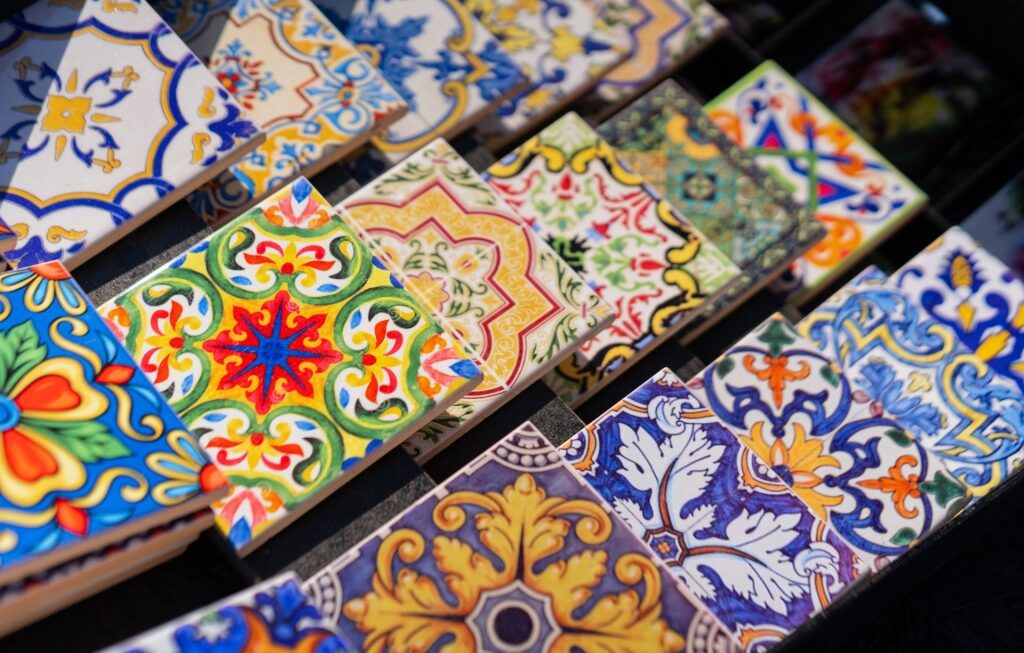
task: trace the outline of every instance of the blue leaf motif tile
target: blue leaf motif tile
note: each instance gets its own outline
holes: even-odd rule
[[[561,446],[560,453],[613,507],[618,515],[666,562],[674,574],[726,624],[749,651],[766,650],[832,602],[856,579],[857,556],[761,461],[715,418],[674,374],[665,369]]]

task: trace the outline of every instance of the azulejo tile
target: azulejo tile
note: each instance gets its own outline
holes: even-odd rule
[[[433,650],[443,644],[453,651],[538,651],[599,650],[622,653],[629,651],[734,651],[739,647],[722,624],[683,587],[612,512],[610,507],[562,461],[553,447],[528,421],[380,530],[307,581],[306,587],[325,616],[337,622],[343,636],[359,650]]]
[[[1001,262],[982,248],[962,229],[954,227],[892,276],[893,283],[917,301],[931,317],[954,330],[961,341],[1002,375],[1014,381],[1020,390],[1024,390],[1024,283]]]
[[[524,227],[520,218],[446,142],[438,139],[345,200],[339,207],[406,287],[476,360],[486,379],[449,414],[421,430],[405,444],[421,461],[431,457],[472,425],[550,369],[613,320],[613,310],[539,237]]]
[[[595,91],[605,102],[620,102],[636,95],[660,77],[684,63],[705,46],[709,44],[727,29],[728,23],[706,0],[629,0],[622,2],[611,0],[594,0],[608,24],[628,29],[632,56],[603,76]]]
[[[864,559],[877,566],[899,554],[960,509],[967,490],[947,471],[942,463],[884,412],[860,402],[846,376],[809,341],[800,336],[782,317],[774,316],[711,364],[691,386],[718,418],[783,479],[799,497]]]
[[[209,224],[217,224],[237,215],[298,175],[311,175],[364,144],[373,132],[394,122],[406,112],[405,102],[370,63],[320,12],[310,0],[217,0],[200,4],[181,0],[160,0],[155,7],[266,133],[266,142],[190,197],[189,202]]]
[[[1015,384],[997,373],[959,340],[953,329],[932,319],[908,295],[886,283],[886,275],[871,267],[800,322],[799,331],[839,365],[848,379],[871,401],[875,411],[884,411],[944,462],[954,476],[971,489],[973,496],[982,496],[1004,480],[1024,456],[1024,400]]]
[[[721,251],[745,273],[729,290],[706,307],[698,321],[707,322],[713,318],[720,319],[739,298],[764,286],[826,234],[823,226],[807,211],[770,175],[757,166],[749,155],[732,141],[704,114],[701,105],[670,79],[649,92],[602,125],[598,131],[616,150],[620,159],[676,208]]]
[[[85,295],[58,261],[0,273],[0,444],[0,586],[203,508],[226,493],[226,483],[172,409],[154,388],[89,303]]]
[[[374,145],[394,163],[439,137],[451,138],[471,126],[494,109],[500,101],[521,86],[525,80],[519,68],[510,55],[458,0],[314,0],[345,35],[363,51],[408,104],[410,114],[373,138]]]
[[[325,620],[303,591],[298,577],[293,573],[287,573],[264,582],[136,637],[104,650],[103,653],[221,653],[254,650],[299,651],[315,651],[319,653],[338,653],[349,650],[335,628]]]
[[[797,301],[805,298],[854,264],[880,242],[924,206],[927,197],[859,136],[845,125],[773,61],[766,61],[708,104],[706,110],[727,135],[753,155],[757,163],[773,174],[826,228],[827,236],[792,267],[791,277],[779,287],[795,294]]]
[[[245,554],[456,401],[479,381],[479,372],[435,322],[306,180],[302,177],[100,309],[121,330],[128,347],[234,486],[226,499],[214,506],[221,531]]]
[[[0,216],[16,242],[5,258],[19,266],[59,259],[72,268],[208,180],[260,143],[263,136],[216,80],[147,3],[137,0],[58,3],[40,0],[0,26],[0,69],[5,71],[0,112]]]
[[[531,130],[590,89],[610,70],[625,60],[631,51],[628,27],[609,24],[605,19],[602,5],[584,0],[545,0],[541,2],[521,2],[517,0],[460,0],[498,38],[528,79],[526,87],[501,104],[497,112],[479,125],[477,131],[491,147],[498,147]]]
[[[673,373],[666,369],[641,386],[560,447],[561,454],[612,507],[621,519],[662,558],[676,576],[731,630],[748,652],[766,650],[827,606],[855,580],[857,558],[853,551],[796,497],[775,473],[716,419]]]
[[[493,188],[515,209],[532,230],[546,240],[617,313],[611,326],[590,340],[546,378],[550,385],[564,400],[578,404],[660,342],[674,334],[692,318],[704,302],[712,299],[740,275],[736,267],[638,176],[625,169],[612,147],[573,113],[569,113],[490,168],[485,176]]]

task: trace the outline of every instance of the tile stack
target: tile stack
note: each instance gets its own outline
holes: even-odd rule
[[[637,97],[723,31],[724,21],[704,0],[512,2],[501,0],[273,0],[39,2],[1,26],[0,65],[10,92],[0,146],[0,241],[11,267],[0,282],[0,635],[175,555],[213,522],[239,556],[247,555],[400,444],[423,464],[540,378],[568,405],[578,408],[667,341],[704,333],[769,283],[806,303],[925,205],[926,196],[775,64],[767,61],[704,108],[671,80]],[[119,646],[116,650],[208,650],[214,643],[293,650],[567,650],[629,646],[642,651],[766,650],[1008,478],[1024,458],[1024,284],[963,232],[955,229],[890,277],[870,267],[795,325],[776,314],[686,382],[666,368],[556,449],[533,424],[525,423],[301,586],[295,576],[278,577]],[[212,234],[95,310],[66,271],[185,196]],[[304,178],[342,160],[368,182],[333,206]],[[469,130],[492,149],[523,143],[480,174],[446,140]],[[618,113],[595,129],[566,107],[588,93]]]

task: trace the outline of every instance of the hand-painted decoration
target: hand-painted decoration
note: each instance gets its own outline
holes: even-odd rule
[[[305,179],[301,178],[103,307],[104,315],[122,330],[129,349],[234,485],[228,497],[214,506],[220,527],[243,554],[252,549],[450,405],[480,380],[478,370]]]
[[[60,263],[52,262],[0,273],[0,586],[195,511],[224,495],[226,483],[169,406],[140,371]]]
[[[807,505],[866,560],[881,565],[886,558],[897,556],[959,509],[966,492],[938,460],[877,406],[859,404],[847,377],[809,341],[801,337],[782,317],[774,316],[711,364],[691,387],[720,420],[740,437]]]
[[[724,626],[679,584],[588,485],[579,479],[534,426],[529,421],[306,583],[325,617],[337,622],[343,636],[359,651],[444,650],[456,653],[479,651],[605,651],[609,653],[687,651],[736,651],[738,646]]]
[[[485,377],[480,385],[449,410],[448,414],[422,429],[404,445],[420,462],[429,458],[530,383],[547,372],[579,346],[611,322],[614,312],[552,249],[522,223],[521,219],[446,142],[437,140],[338,205],[347,220],[356,227],[403,284],[475,360]]]
[[[826,234],[823,226],[808,212],[796,203],[783,187],[754,163],[749,154],[730,140],[704,113],[700,104],[670,79],[648,93],[601,126],[598,131],[616,150],[620,159],[675,207],[721,251],[743,270],[743,276],[715,301],[708,302],[697,321],[708,326],[712,319],[721,319],[741,298],[764,286]]]
[[[82,556],[0,587],[0,637],[16,631],[157,565],[180,552],[198,537],[201,532],[213,525],[213,514],[204,508],[199,512],[106,546]]]
[[[766,61],[706,106],[706,111],[735,142],[748,150],[759,164],[774,175],[826,228],[828,236],[791,267],[791,277],[779,286],[802,300],[846,270],[923,207],[928,198],[879,154],[830,112],[774,62]]]
[[[561,446],[559,452],[614,509],[616,513],[669,567],[674,574],[737,636],[746,651],[765,651],[827,606],[856,578],[856,554],[791,492],[779,477],[715,418],[673,373],[665,369]]]
[[[1016,384],[997,373],[958,339],[954,329],[929,317],[908,295],[886,283],[885,275],[876,268],[869,268],[802,321],[798,329],[841,367],[845,375],[865,394],[877,411],[886,411],[908,432],[945,463],[954,476],[970,488],[973,496],[982,496],[1003,481],[1024,458],[1024,400]]]
[[[189,197],[189,202],[208,224],[217,224],[237,215],[298,175],[311,175],[366,143],[373,132],[394,122],[406,112],[405,103],[361,53],[320,12],[310,0],[216,0],[199,4],[182,0],[160,0],[155,6],[191,48],[202,58],[216,77],[266,133],[267,141],[230,169]]]
[[[614,0],[594,0],[609,26],[627,29],[631,40],[630,47],[633,56],[603,76],[596,88],[597,95],[604,101],[615,103],[624,101],[640,93],[656,80],[687,61],[701,49],[711,43],[727,29],[729,23],[705,0],[628,0],[621,2]]]
[[[541,2],[521,2],[517,0],[460,0],[494,34],[510,54],[528,79],[527,86],[501,104],[497,112],[479,125],[478,132],[493,148],[507,143],[553,116],[575,99],[590,90],[606,72],[623,62],[631,52],[630,35],[626,26],[608,24],[599,5],[588,0],[545,0]]]
[[[357,45],[408,104],[410,114],[373,138],[373,144],[395,163],[439,137],[452,138],[477,122],[526,81],[519,68],[504,48],[470,13],[459,0],[313,0],[350,40]]]
[[[982,248],[962,229],[954,227],[892,276],[895,285],[916,300],[931,317],[954,330],[961,342],[999,373],[1015,382],[1024,393],[1024,283],[1002,263]]]
[[[67,2],[38,1],[0,26],[0,95],[4,100],[0,112],[0,214],[8,239],[16,241],[5,258],[19,266],[59,259],[72,268],[214,176],[261,142],[262,136],[230,96],[149,5],[139,0]]]
[[[739,276],[738,269],[639,177],[626,170],[612,148],[575,114],[569,113],[490,168],[486,176],[494,189],[516,210],[534,232],[542,236],[617,312],[612,326],[590,340],[545,379],[564,400],[578,404],[696,316],[697,310]]]
[[[106,649],[101,653],[244,653],[250,651],[284,651],[330,653],[342,653],[349,649],[335,628],[324,617],[303,591],[298,577],[292,572],[274,578],[117,645]]]

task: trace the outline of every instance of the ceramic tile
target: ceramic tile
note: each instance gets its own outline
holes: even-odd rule
[[[314,0],[345,35],[363,51],[408,104],[410,114],[373,139],[373,144],[395,162],[439,137],[451,138],[471,126],[494,109],[500,101],[526,82],[513,58],[458,0]]]
[[[670,79],[646,94],[600,127],[599,134],[615,147],[620,159],[675,207],[744,273],[730,289],[703,310],[699,322],[721,319],[738,300],[762,287],[825,235],[825,230],[813,216],[794,201],[791,195],[704,115],[701,105]]]
[[[966,492],[939,460],[882,411],[860,402],[846,376],[809,341],[798,334],[781,316],[775,316],[753,331],[709,366],[692,386],[716,416],[783,479],[799,497],[864,559],[877,567],[902,552],[960,509]]]
[[[859,136],[845,125],[774,62],[766,61],[707,105],[706,110],[724,132],[753,155],[757,163],[773,174],[827,229],[827,236],[793,266],[790,279],[779,288],[796,294],[797,301],[809,295],[855,263],[924,206],[927,197]]]
[[[667,563],[671,571],[734,633],[747,651],[765,651],[827,606],[855,580],[857,558],[853,551],[798,499],[778,477],[713,416],[673,373],[665,369],[618,403],[559,448],[559,452],[614,509],[617,515]]]
[[[359,650],[434,650],[443,645],[454,651],[645,651],[734,651],[737,647],[725,627],[685,589],[612,512],[610,507],[560,459],[554,448],[529,421],[305,583],[324,615],[337,623],[343,636]]]
[[[513,140],[558,114],[560,109],[588,91],[609,71],[625,60],[631,53],[630,35],[626,26],[609,24],[602,13],[604,6],[588,0],[565,0],[537,2],[522,2],[518,0],[462,0],[463,4],[497,37],[529,80],[526,87],[501,104],[497,112],[479,125],[477,131],[492,149]]]
[[[121,330],[128,347],[234,486],[227,498],[214,506],[221,530],[242,554],[251,550],[449,406],[480,380],[477,369],[306,180],[301,178],[103,306],[102,313]]]
[[[1015,382],[1020,390],[1024,390],[1024,284],[1002,263],[982,248],[962,229],[954,227],[892,276],[893,283],[916,300],[932,318],[954,330],[960,340],[999,373]]]
[[[728,23],[706,0],[628,0],[621,2],[614,0],[594,0],[608,24],[628,30],[631,39],[630,48],[633,54],[630,58],[604,75],[595,90],[598,96],[606,102],[622,102],[643,91],[647,86],[688,60],[701,49],[721,35],[728,27]]]
[[[349,650],[337,631],[321,614],[302,590],[298,576],[290,572],[266,581],[103,651],[102,653],[128,652],[135,653],[225,653],[231,651],[315,651],[319,653],[333,653]]]
[[[363,55],[323,16],[310,0],[215,0],[198,4],[183,0],[158,0],[156,8],[267,135],[266,142],[189,198],[190,205],[210,224],[218,224],[240,213],[301,173],[307,177],[365,144],[373,132],[394,122],[406,112],[405,103]]]
[[[15,234],[16,244],[5,256],[19,266],[56,259],[73,268],[206,181],[260,143],[262,136],[230,96],[149,5],[140,0],[60,2],[40,0],[0,26],[0,97],[6,98],[0,111],[0,215],[5,226]]]
[[[695,310],[724,290],[740,274],[734,265],[640,178],[627,170],[610,147],[574,113],[567,114],[489,169],[486,177],[493,188],[517,211],[534,232],[546,240],[617,313],[612,326],[590,340],[546,378],[550,386],[565,400],[578,404],[660,342],[674,334],[697,314]]]
[[[226,484],[166,401],[158,394],[86,299],[85,294],[59,262],[50,262],[0,274],[0,446],[0,586],[200,509],[224,494]]]
[[[425,427],[405,444],[422,461],[427,459],[567,356],[610,322],[614,312],[547,244],[525,227],[518,216],[446,142],[438,139],[342,202],[339,208],[426,309],[441,322],[476,360],[486,379],[446,417]]]
[[[200,532],[213,525],[213,515],[208,509],[158,527],[17,581],[0,587],[0,637],[4,636],[156,566],[178,554],[199,536]]]
[[[959,341],[953,329],[930,318],[909,296],[887,284],[885,275],[876,268],[869,268],[809,315],[798,326],[800,332],[840,366],[845,375],[874,406],[896,419],[905,430],[936,455],[975,496],[982,496],[1002,482],[1024,457],[1024,400],[1014,383],[998,374]]]

